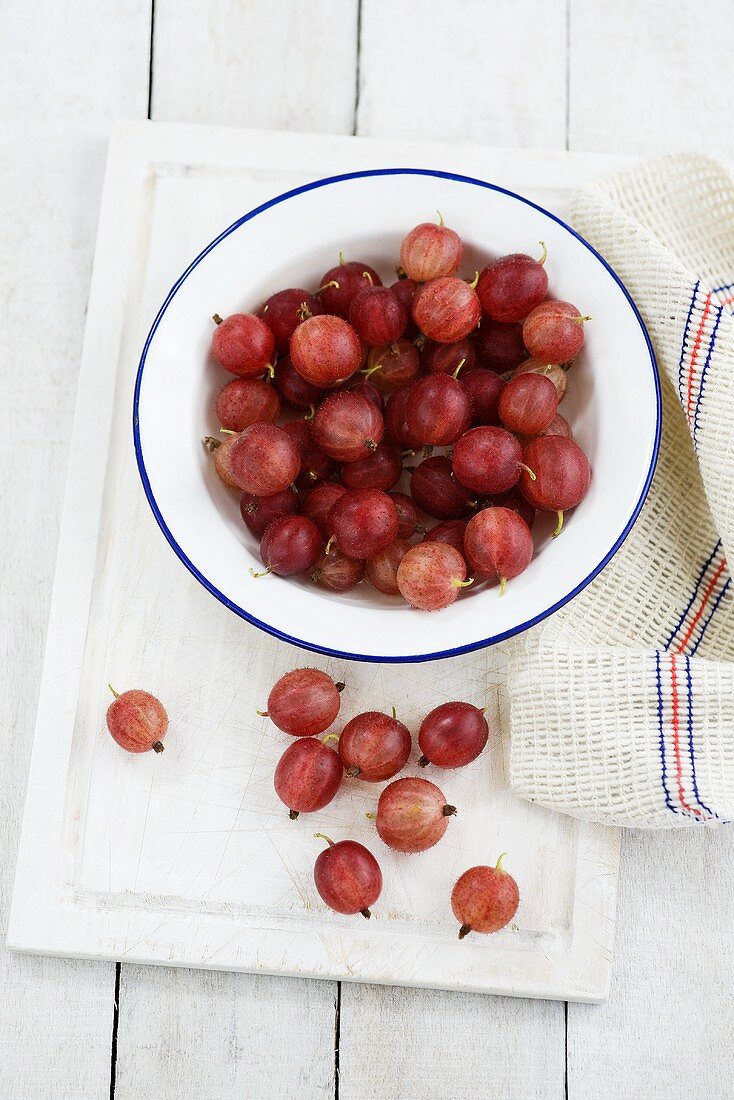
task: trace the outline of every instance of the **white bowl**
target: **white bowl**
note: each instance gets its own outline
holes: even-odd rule
[[[454,655],[491,644],[525,630],[567,603],[601,571],[629,533],[648,491],[657,457],[661,420],[659,380],[650,341],[636,307],[618,277],[595,250],[557,217],[518,195],[479,180],[436,171],[385,168],[324,179],[271,199],[222,232],[191,264],[174,285],[154,321],[141,356],[134,401],[134,437],[140,475],[154,515],[174,551],[199,581],[230,609],[265,631],[299,646],[349,659],[390,662],[422,661]],[[329,594],[305,579],[270,577],[254,580],[248,567],[261,568],[257,543],[241,522],[237,496],[220,483],[200,440],[218,429],[214,411],[215,394],[228,377],[210,357],[211,314],[256,309],[268,295],[286,286],[317,287],[320,276],[335,263],[340,250],[370,264],[391,282],[402,236],[418,222],[433,217],[437,208],[466,241],[465,274],[483,265],[488,257],[518,250],[538,254],[540,240],[547,242],[550,285],[554,297],[571,300],[594,319],[586,327],[586,349],[569,373],[569,389],[562,408],[593,467],[589,495],[569,517],[561,538],[550,541],[548,523],[540,524],[536,557],[525,573],[510,583],[502,599],[497,588],[470,589],[451,607],[431,615],[379,594],[366,582],[344,595]]]

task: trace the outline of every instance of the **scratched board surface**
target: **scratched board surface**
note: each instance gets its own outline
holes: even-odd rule
[[[128,202],[138,232],[121,237],[120,216],[103,218],[95,272],[100,292],[90,305],[90,325],[98,331],[94,370],[83,368],[75,439],[80,447],[97,402],[109,402],[109,455],[99,493],[100,515],[79,516],[98,531],[88,614],[84,620],[78,661],[58,643],[59,658],[48,657],[29,799],[51,807],[59,775],[49,775],[52,731],[42,715],[52,700],[56,661],[75,668],[79,691],[71,720],[58,849],[45,855],[50,875],[39,871],[34,816],[28,812],[9,941],[20,949],[215,967],[587,999],[604,997],[608,983],[616,883],[617,833],[547,812],[512,795],[503,768],[502,685],[506,658],[502,647],[425,665],[389,666],[343,662],[305,653],[252,628],[213,599],[176,560],[154,522],[138,480],[129,426],[138,351],[155,310],[179,271],[221,227],[261,200],[313,177],[314,138],[250,135],[247,146],[235,150],[221,132],[158,130],[154,148],[149,129],[130,127],[118,141],[117,158],[126,164],[127,178],[107,183],[117,202]],[[415,735],[422,716],[441,702],[461,698],[486,708],[492,734],[487,751],[467,769],[432,774],[458,812],[439,846],[416,857],[388,852],[369,819],[382,786],[350,780],[325,811],[291,822],[273,790],[273,770],[289,739],[258,714],[274,681],[288,669],[313,664],[347,683],[336,728],[364,709],[396,710]],[[385,886],[369,923],[328,912],[315,891],[311,867],[322,845],[313,832],[365,842],[381,861]],[[513,924],[494,937],[471,937],[459,945],[448,899],[454,878],[472,864],[493,862],[501,850],[521,885],[522,903]],[[163,755],[127,756],[104,731],[110,683],[117,689],[144,687],[164,700],[172,722]],[[348,139],[317,139],[329,143],[329,171],[397,160],[394,148],[353,147]],[[511,172],[513,155],[453,154],[452,168],[491,176],[499,164],[510,187],[525,183]],[[565,194],[557,182],[533,195],[561,212]],[[98,315],[118,291],[125,308],[105,326]],[[72,475],[71,498],[82,514],[88,506]],[[63,613],[57,606],[50,630],[61,638]],[[61,573],[61,605],[75,596]],[[415,745],[407,773],[419,774]],[[254,583],[280,585],[290,582],[270,576]],[[436,162],[433,147],[422,156]]]

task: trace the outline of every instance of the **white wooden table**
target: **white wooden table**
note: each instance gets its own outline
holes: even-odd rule
[[[640,153],[692,147],[732,155],[734,79],[730,56],[731,0],[617,0],[601,4],[583,0],[312,0],[306,5],[290,0],[76,0],[55,4],[4,4],[0,33],[2,138],[0,249],[0,561],[2,668],[0,703],[0,934],[5,928],[32,735],[106,142],[113,119],[123,116],[344,133]],[[319,1097],[365,1100],[399,1097],[505,1100],[731,1097],[734,1079],[734,831],[624,836],[615,970],[610,1001],[599,1007],[228,974],[80,963],[0,954],[0,1099],[48,1098]]]

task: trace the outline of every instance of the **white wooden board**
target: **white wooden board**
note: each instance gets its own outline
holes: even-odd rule
[[[45,953],[585,1000],[603,999],[609,984],[619,834],[550,813],[515,799],[505,783],[498,709],[505,657],[501,647],[435,665],[406,668],[348,664],[317,660],[257,632],[217,603],[175,561],[148,510],[134,470],[130,429],[131,394],[140,346],[159,303],[182,268],[218,230],[267,197],[313,178],[362,167],[408,164],[470,173],[522,192],[563,215],[570,188],[616,166],[609,158],[547,154],[129,123],[117,129],[109,159],[82,365],[70,470],[22,842],[8,940],[13,949]],[[286,739],[255,714],[275,678],[290,667],[316,663],[347,681],[342,714],[394,704],[414,731],[421,714],[445,699],[461,697],[487,706],[495,733],[490,751],[463,772],[442,774],[439,783],[461,811],[441,845],[419,857],[397,857],[382,847],[365,815],[379,792],[356,782],[321,814],[291,824],[272,792],[272,770]],[[310,869],[321,844],[311,836],[316,829],[366,841],[382,861],[386,887],[370,924],[328,913],[315,894]],[[505,849],[521,887],[523,901],[514,924],[499,935],[458,941],[447,895],[458,872]],[[103,732],[108,680],[119,689],[143,685],[164,699],[173,723],[164,756],[128,757]]]

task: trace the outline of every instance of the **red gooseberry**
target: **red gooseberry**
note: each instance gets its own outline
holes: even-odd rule
[[[322,809],[331,802],[340,787],[343,777],[343,768],[337,753],[320,741],[312,738],[302,738],[289,746],[280,758],[274,773],[274,785],[277,796],[288,809],[290,819],[294,820],[302,813],[310,813]]]
[[[390,394],[416,380],[419,376],[421,363],[418,350],[412,342],[402,339],[388,346],[379,346],[371,349],[367,361],[367,376],[383,394]]]
[[[349,322],[363,341],[371,346],[390,345],[402,336],[408,321],[408,313],[400,297],[388,287],[380,286],[365,286],[354,298],[349,309]]]
[[[297,737],[309,737],[324,732],[335,720],[339,713],[341,701],[340,694],[345,687],[344,683],[336,682],[322,670],[311,668],[301,668],[287,672],[276,681],[269,693],[266,712],[257,712],[263,717],[269,717],[281,731]]]
[[[164,748],[162,742],[167,732],[169,722],[167,713],[161,702],[154,696],[146,691],[138,689],[131,689],[122,693],[117,693],[110,687],[115,698],[108,708],[106,716],[107,727],[112,737],[120,747],[131,753],[141,753],[151,750],[160,754]]]
[[[232,373],[241,377],[254,377],[262,374],[271,361],[275,350],[275,339],[272,332],[262,319],[252,314],[233,314],[223,320],[215,313],[214,318],[216,327],[212,337],[212,350],[220,365]]]
[[[314,439],[323,452],[341,462],[353,462],[367,457],[377,449],[384,432],[384,423],[382,415],[372,402],[365,397],[352,392],[342,392],[330,396],[319,406],[311,423],[311,429]]]
[[[346,463],[343,468],[342,477],[344,485],[349,489],[379,489],[387,491],[396,484],[402,474],[402,457],[396,447],[384,439],[373,453],[358,461]]]
[[[435,279],[423,285],[416,293],[413,305],[413,317],[422,332],[431,339],[440,343],[453,343],[467,336],[478,326],[481,316],[481,307],[475,291],[471,285],[459,277],[449,276]]]
[[[378,711],[368,711],[354,717],[346,724],[339,738],[338,751],[347,776],[370,782],[380,782],[391,778],[401,771],[409,757],[412,745],[411,735],[407,727],[394,716],[389,716]]]
[[[406,419],[408,431],[425,445],[446,446],[455,443],[468,428],[471,422],[472,408],[469,394],[459,380],[449,375],[433,374],[422,379],[414,385],[406,402]]]
[[[283,576],[289,576],[305,572],[313,566],[322,549],[322,538],[318,527],[306,517],[301,515],[286,515],[275,519],[269,524],[263,535],[260,546],[261,559],[266,568],[265,572]],[[266,575],[250,569],[252,576],[256,578]]]
[[[461,589],[471,584],[472,580],[466,580],[466,564],[462,555],[451,545],[435,541],[431,541],[412,546],[406,553],[397,569],[397,583],[401,594],[411,606],[429,611],[439,610],[452,604],[456,599]]]
[[[534,508],[544,511],[558,512],[558,524],[554,534],[560,534],[563,523],[563,513],[579,504],[587,493],[591,478],[591,471],[587,457],[575,441],[560,435],[546,435],[533,440],[525,447],[523,459],[536,476],[533,480],[527,471],[523,471],[519,484],[520,490]]]
[[[267,496],[281,491],[294,482],[301,469],[301,456],[297,445],[281,427],[271,424],[253,424],[233,439],[229,455],[229,467],[240,489],[258,496]]]
[[[328,555],[324,549],[315,564],[310,574],[311,580],[321,587],[330,591],[341,593],[350,590],[363,580],[365,572],[365,561],[346,557],[337,546],[331,545]]]
[[[452,911],[460,924],[459,939],[463,939],[469,932],[494,933],[508,924],[516,914],[519,904],[519,890],[515,879],[501,867],[504,853],[498,859],[495,867],[479,866],[471,868],[462,874],[454,885],[451,896]]]
[[[533,542],[529,527],[517,512],[507,508],[493,507],[481,510],[468,522],[464,538],[465,555],[470,567],[493,581],[499,581],[502,595],[507,581],[520,575],[529,565],[533,555]]]
[[[462,767],[476,759],[484,748],[488,740],[489,730],[484,711],[466,702],[453,701],[443,704],[433,709],[425,718],[420,727],[418,740],[422,755],[419,761],[420,766],[434,765],[446,769]]]
[[[423,283],[441,276],[451,276],[458,270],[462,256],[462,244],[460,236],[444,224],[443,219],[439,214],[439,224],[429,223],[421,223],[409,232],[401,244],[400,263],[409,278],[419,283]]]
[[[499,399],[498,408],[500,417],[505,426],[515,432],[531,436],[536,435],[550,424],[557,412],[558,401],[556,388],[551,380],[545,375],[531,372],[513,376],[503,389]]]
[[[217,416],[222,427],[239,433],[252,424],[259,422],[275,422],[280,414],[280,402],[276,390],[266,381],[256,378],[237,378],[225,385],[220,392],[216,405]]]
[[[434,846],[445,834],[449,818],[456,813],[456,807],[447,804],[445,796],[436,785],[422,778],[405,777],[390,783],[382,792],[378,801],[376,820],[376,827],[378,834],[385,844],[398,851],[409,853],[422,852]]]
[[[318,387],[331,388],[337,386],[353,375],[359,369],[362,359],[362,346],[357,334],[348,322],[339,317],[329,315],[313,316],[294,329],[290,342],[290,357],[296,370],[305,380]]]
[[[382,887],[382,876],[378,862],[366,847],[355,841],[347,840],[335,843],[331,838],[318,832],[315,837],[326,840],[328,846],[317,858],[314,867],[314,880],[316,888],[323,901],[335,912],[346,915],[360,914],[367,919],[371,916],[371,907],[379,898]]]
[[[523,339],[528,350],[533,357],[548,363],[564,363],[574,359],[580,352],[585,340],[584,323],[591,318],[582,315],[575,306],[567,302],[551,300],[540,304],[528,315],[523,325]]]
[[[458,440],[452,455],[452,469],[457,480],[474,492],[491,495],[508,490],[518,481],[522,466],[522,448],[517,438],[504,428],[492,426],[482,426],[471,429]]]
[[[514,370],[527,356],[522,333],[522,325],[518,323],[504,323],[483,317],[479,328],[472,338],[480,366],[502,373]]]
[[[453,471],[451,462],[448,457],[441,455],[426,458],[416,467],[412,468],[410,487],[410,493],[419,508],[436,518],[443,519],[457,519],[466,515],[474,504],[470,490],[458,481]],[[521,455],[519,444],[517,454]]]
[[[373,489],[350,490],[335,502],[328,517],[328,527],[330,535],[329,551],[335,542],[340,551],[350,558],[364,560],[369,559],[389,545],[396,538],[399,522],[395,504],[384,491]]]
[[[543,255],[539,261],[528,255],[520,253],[503,256],[486,267],[480,275],[477,290],[482,307],[491,319],[503,322],[517,322],[522,320],[545,299],[548,289],[548,277],[543,265],[547,254],[543,244]]]

